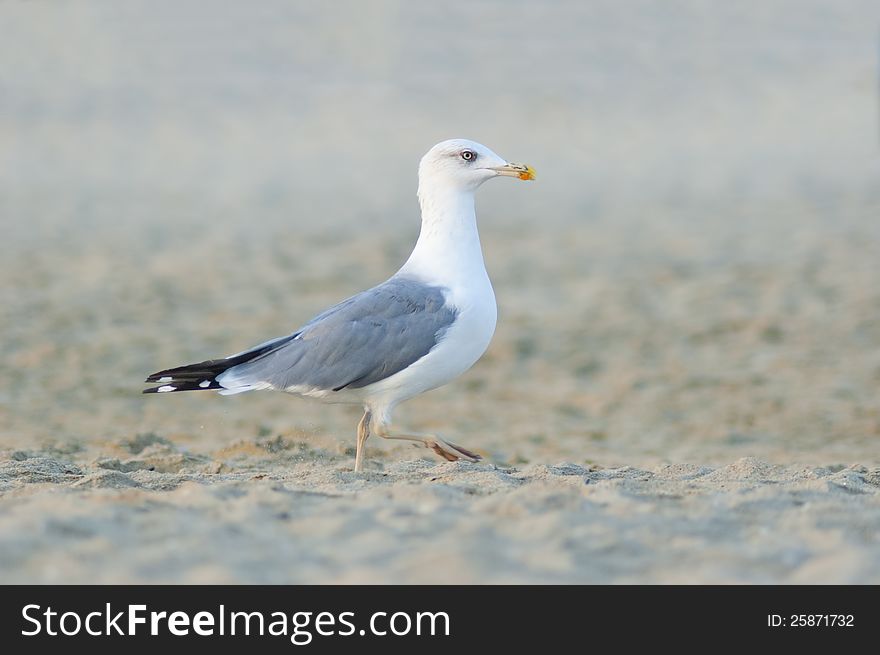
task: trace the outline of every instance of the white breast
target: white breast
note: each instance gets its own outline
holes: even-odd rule
[[[456,320],[445,332],[438,344],[426,355],[405,369],[364,389],[367,400],[374,399],[380,403],[392,405],[448,383],[469,369],[486,351],[494,333],[497,317],[495,296],[487,276],[483,280],[468,289],[449,289],[446,301],[457,309]]]
[[[415,249],[398,273],[444,289],[447,304],[457,309],[456,319],[429,353],[402,371],[363,389],[365,402],[373,408],[374,413],[388,412],[397,403],[449,382],[469,369],[487,349],[495,330],[497,313],[495,297],[483,260],[474,207],[473,190],[430,184],[420,178],[419,196],[422,212],[422,226]]]

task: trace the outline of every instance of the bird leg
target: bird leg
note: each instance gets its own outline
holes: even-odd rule
[[[460,446],[446,441],[435,435],[419,433],[399,433],[393,430],[387,425],[381,424],[374,427],[377,435],[385,439],[402,440],[412,441],[421,443],[448,461],[456,461],[460,459],[473,462],[480,460],[481,456]]]
[[[370,435],[371,412],[367,409],[364,415],[358,424],[357,433],[356,458],[354,472],[362,472],[365,443]]]

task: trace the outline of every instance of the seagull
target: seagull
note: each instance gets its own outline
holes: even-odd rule
[[[329,402],[361,405],[365,410],[357,428],[355,472],[363,471],[365,444],[370,435],[420,443],[449,461],[482,459],[478,454],[434,435],[398,430],[391,422],[392,411],[401,402],[448,383],[468,370],[485,353],[496,328],[497,312],[495,295],[484,264],[475,215],[475,191],[487,180],[502,176],[533,180],[536,176],[531,166],[508,162],[481,144],[465,139],[450,139],[433,146],[420,161],[418,195],[421,212],[421,231],[412,253],[400,269],[386,281],[334,305],[288,336],[272,339],[237,354],[160,371],[149,376],[146,382],[160,385],[145,389],[143,393],[213,390],[225,395],[255,390],[276,390]]]

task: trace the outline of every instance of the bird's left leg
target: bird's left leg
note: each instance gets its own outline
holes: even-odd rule
[[[385,439],[414,441],[421,443],[448,461],[456,461],[460,459],[473,462],[479,461],[482,457],[475,453],[455,444],[446,441],[435,435],[419,433],[402,433],[395,430],[387,423],[375,420],[372,426],[374,433]]]
[[[357,434],[355,472],[362,472],[365,444],[370,435],[370,430],[372,414],[369,410],[365,410],[365,413],[358,425]]]

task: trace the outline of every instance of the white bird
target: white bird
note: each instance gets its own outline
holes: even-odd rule
[[[395,430],[390,422],[393,409],[401,402],[447,383],[468,370],[486,351],[495,330],[497,314],[494,292],[484,264],[476,221],[474,193],[485,181],[501,175],[532,181],[535,171],[527,165],[508,162],[483,145],[459,138],[435,144],[420,161],[418,194],[422,218],[419,238],[408,260],[391,278],[326,310],[292,334],[269,341],[229,357],[169,369],[150,375],[146,381],[161,385],[144,390],[144,394],[213,389],[224,395],[268,388],[331,402],[363,405],[364,414],[358,425],[355,472],[363,469],[364,445],[371,433],[387,439],[418,441],[448,460],[478,460],[481,456],[437,436]]]

